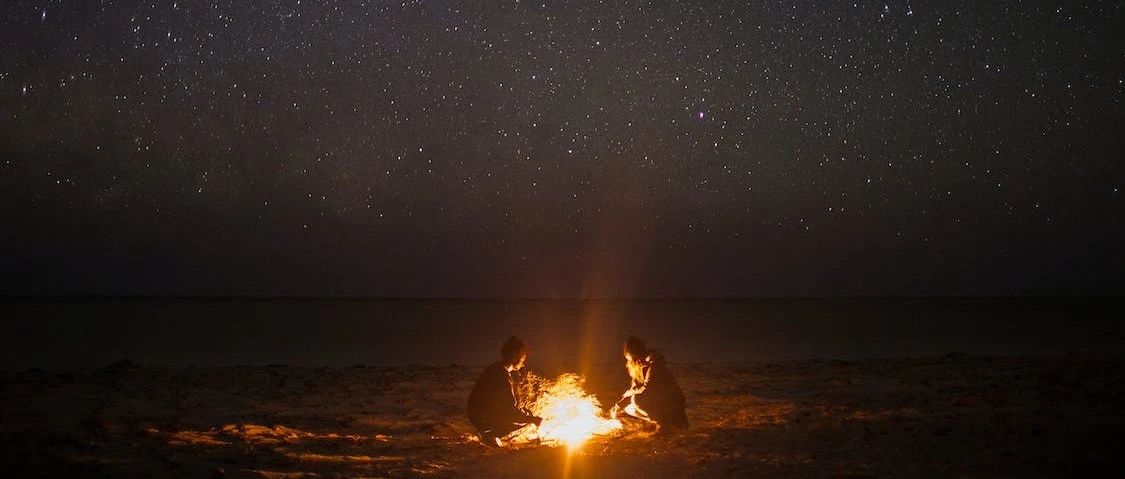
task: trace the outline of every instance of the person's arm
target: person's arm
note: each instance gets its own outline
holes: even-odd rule
[[[541,424],[542,419],[533,415],[529,410],[519,405],[519,401],[518,392],[522,390],[521,386],[527,381],[527,373],[523,371],[510,372],[511,398],[512,408],[514,412],[512,422],[517,423],[533,423],[537,425]]]
[[[536,425],[541,425],[542,419],[538,417],[533,415],[526,411],[522,409],[518,411],[520,415],[519,420],[513,422],[526,423],[532,423]]]

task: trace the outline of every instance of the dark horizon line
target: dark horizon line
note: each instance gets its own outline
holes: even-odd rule
[[[906,295],[776,296],[706,296],[684,297],[659,296],[617,297],[581,297],[577,296],[549,297],[514,296],[460,297],[345,295],[290,295],[252,294],[238,295],[144,294],[0,294],[0,301],[15,300],[210,300],[214,301],[247,300],[274,301],[295,300],[318,301],[376,301],[399,302],[434,301],[457,302],[480,302],[523,301],[530,302],[549,301],[572,302],[640,302],[679,301],[775,301],[890,300],[1036,300],[1069,299],[1118,300],[1125,299],[1125,295],[1099,294],[1026,294],[1004,295]]]

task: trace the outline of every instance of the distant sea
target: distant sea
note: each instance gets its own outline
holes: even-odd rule
[[[933,356],[954,353],[989,355],[1125,355],[1125,322],[1122,318],[1123,299],[785,299],[761,300],[404,300],[326,299],[9,298],[0,300],[2,370],[95,368],[125,359],[145,366],[301,365],[318,366],[483,365],[493,360],[502,341],[510,334],[520,335],[532,348],[532,362],[548,369],[574,369],[584,364],[619,361],[621,343],[628,334],[637,335],[664,352],[671,362],[695,362]]]

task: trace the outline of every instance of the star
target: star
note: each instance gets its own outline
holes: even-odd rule
[[[653,256],[651,284],[674,290],[714,287],[708,294],[740,296],[801,291],[803,278],[825,274],[819,294],[903,284],[886,278],[896,271],[944,272],[917,282],[918,293],[971,290],[992,280],[1017,292],[1062,281],[1045,274],[1028,279],[1007,268],[985,280],[943,263],[964,256],[991,257],[1002,244],[1052,264],[1070,264],[1064,252],[1077,247],[1108,250],[1125,219],[1117,137],[1105,134],[1119,115],[1124,84],[1112,49],[1089,49],[1082,39],[1120,37],[1112,6],[1087,2],[1084,7],[1024,5],[1019,9],[939,3],[914,12],[910,1],[749,6],[737,1],[712,9],[641,9],[623,16],[585,2],[529,6],[527,2],[406,2],[393,9],[383,3],[212,0],[202,9],[173,0],[171,10],[154,5],[86,10],[81,2],[39,2],[15,16],[0,16],[0,30],[20,40],[20,55],[0,55],[1,153],[15,164],[0,171],[0,213],[30,219],[25,236],[0,235],[0,248],[36,251],[24,264],[66,255],[55,239],[106,230],[124,245],[168,240],[167,252],[208,250],[190,243],[197,231],[214,232],[203,239],[245,246],[198,260],[197,272],[245,258],[246,278],[280,282],[337,269],[346,280],[315,279],[317,286],[364,289],[371,264],[426,285],[424,274],[504,278],[517,289],[533,283],[550,296],[603,256],[625,251],[617,265],[649,265],[640,252],[673,246],[679,257]],[[162,224],[116,233],[140,212],[160,209]],[[871,283],[853,284],[837,264],[866,264]],[[1071,35],[1049,35],[1041,42],[1026,41],[1062,16]],[[523,255],[541,277],[523,278],[505,274]],[[316,247],[317,261],[278,267],[270,258],[306,256]],[[27,270],[45,285],[70,283]],[[1077,233],[1078,225],[1106,225],[1105,230]],[[138,263],[121,256],[98,267]],[[163,284],[187,284],[179,279],[169,270]],[[1068,270],[1110,264],[1091,260]],[[933,246],[949,254],[917,254]],[[137,267],[125,280],[147,275]],[[991,24],[985,36],[969,33]]]

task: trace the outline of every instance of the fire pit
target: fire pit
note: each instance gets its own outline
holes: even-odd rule
[[[549,446],[564,446],[571,450],[576,450],[592,437],[608,435],[622,429],[622,423],[606,415],[596,397],[584,390],[584,380],[579,374],[566,373],[553,380],[529,374],[525,389],[520,396],[526,398],[524,407],[543,421],[537,426],[533,424],[514,431],[502,444],[515,446],[537,442]]]

